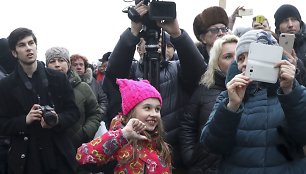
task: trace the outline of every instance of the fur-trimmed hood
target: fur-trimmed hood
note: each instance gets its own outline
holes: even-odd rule
[[[91,84],[93,79],[93,72],[91,68],[87,68],[84,74],[85,75],[80,76],[80,77],[82,81],[88,83],[86,84]]]

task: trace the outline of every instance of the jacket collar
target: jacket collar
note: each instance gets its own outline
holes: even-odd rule
[[[32,84],[29,80],[26,74],[23,70],[23,69],[19,63],[17,67],[17,72],[20,77],[20,78],[25,86],[28,90],[33,90],[33,88]],[[37,64],[37,68],[35,72],[39,72],[38,73],[42,81],[42,83],[44,87],[48,87],[48,80],[46,76],[46,73],[45,72],[43,63],[42,63],[38,61]]]

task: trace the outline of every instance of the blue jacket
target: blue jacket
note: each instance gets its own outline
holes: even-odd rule
[[[296,80],[293,90],[290,94],[283,95],[277,84],[273,85],[263,83],[253,84],[248,87],[243,103],[237,112],[232,112],[227,109],[228,97],[226,91],[222,92],[217,99],[213,110],[208,121],[202,131],[200,139],[201,143],[205,144],[209,149],[215,153],[222,154],[223,158],[219,173],[234,174],[261,174],[265,173],[270,174],[293,174],[306,173],[306,160],[303,155],[302,146],[306,144],[306,119],[305,115],[306,109],[306,90],[304,86],[300,85]]]

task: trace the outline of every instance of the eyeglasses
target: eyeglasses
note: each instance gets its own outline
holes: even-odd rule
[[[225,33],[229,31],[228,27],[219,27],[221,28],[217,27],[212,27],[214,28],[210,28],[206,30],[209,31],[214,34],[219,33],[221,31],[223,33]]]

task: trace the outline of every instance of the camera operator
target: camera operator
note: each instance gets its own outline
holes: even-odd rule
[[[179,153],[179,143],[178,139],[179,129],[179,118],[183,113],[183,109],[197,85],[206,68],[206,65],[203,58],[186,31],[180,29],[177,19],[161,22],[157,20],[157,25],[168,33],[173,44],[177,51],[179,60],[175,61],[167,61],[161,58],[160,63],[160,79],[159,88],[163,101],[163,105],[161,110],[161,114],[166,132],[166,142],[170,144],[173,147],[172,158],[174,170],[173,173],[184,173],[182,162]],[[108,116],[110,121],[117,113],[121,111],[121,97],[115,82],[116,78],[144,79],[143,63],[139,62],[137,63],[136,68],[131,70],[131,66],[136,46],[140,39],[140,34],[143,23],[131,21],[131,27],[124,31],[113,51],[110,57],[104,80],[103,87],[108,96],[110,105],[107,116]],[[148,6],[144,5],[142,1],[133,8],[143,17],[148,11]]]

